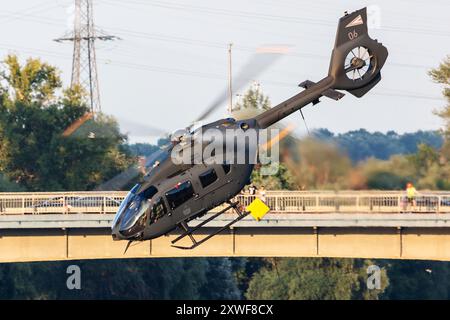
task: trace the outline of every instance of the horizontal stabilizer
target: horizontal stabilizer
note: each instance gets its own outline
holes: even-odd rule
[[[326,90],[322,92],[322,95],[329,98],[337,101],[344,97],[346,95],[334,89],[326,89]],[[298,85],[301,87],[307,89],[316,84],[315,82],[308,80],[306,80]]]

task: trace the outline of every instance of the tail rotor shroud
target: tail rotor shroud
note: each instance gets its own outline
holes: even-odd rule
[[[376,40],[370,38],[368,34],[367,21],[367,8],[363,8],[350,14],[346,14],[340,18],[336,35],[335,45],[332,52],[329,69],[328,76],[317,82],[306,80],[300,84],[305,90],[267,111],[259,115],[255,118],[260,128],[266,128],[274,124],[293,113],[299,110],[310,103],[315,104],[319,103],[322,96],[328,97],[335,100],[340,99],[345,95],[337,90],[345,90],[353,95],[357,97],[362,97],[374,87],[381,79],[381,70],[385,63],[388,56],[387,48]]]
[[[364,8],[349,14],[344,15],[339,21],[334,48],[332,54],[329,71],[329,74],[333,79],[332,89],[345,90],[357,97],[361,97],[373,88],[381,79],[381,70],[388,56],[388,52],[386,48],[376,40],[370,38],[368,34],[367,19],[367,10]]]

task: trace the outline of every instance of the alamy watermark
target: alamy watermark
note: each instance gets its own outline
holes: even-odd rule
[[[81,290],[81,270],[79,266],[75,265],[71,265],[67,267],[66,272],[69,275],[66,281],[66,285],[69,290]]]
[[[373,29],[380,29],[382,24],[382,19],[381,8],[377,5],[369,5],[367,8],[367,16],[368,14],[367,20],[368,28]]]
[[[220,130],[215,128],[211,128],[203,131],[201,128],[192,133],[186,132],[182,132],[172,135],[171,140],[173,147],[171,150],[171,160],[175,165],[190,164],[246,164],[248,165],[261,164],[261,175],[274,175],[278,172],[279,164],[279,145],[280,129],[259,129],[247,128],[246,130],[238,129],[232,129]]]
[[[368,277],[366,283],[367,287],[370,291],[375,289],[380,290],[381,288],[381,269],[379,266],[375,265],[369,265],[366,271],[368,275]]]

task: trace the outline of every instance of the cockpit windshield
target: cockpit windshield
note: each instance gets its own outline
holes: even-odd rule
[[[157,187],[151,186],[142,191],[137,193],[141,185],[136,185],[129,193],[120,206],[113,223],[112,229],[118,228],[119,232],[126,236],[128,236],[139,233],[145,228],[146,214],[150,207],[152,198],[158,192]]]
[[[120,227],[120,231],[125,231],[129,229],[134,226],[137,221],[142,217],[150,206],[150,202],[141,195],[143,194],[139,194],[134,197],[129,204],[128,209],[124,212],[124,216]]]
[[[140,187],[140,184],[136,184],[128,193],[124,199],[121,203],[117,212],[114,218],[113,223],[111,228],[113,229],[114,227],[117,223],[123,212],[125,208],[133,197],[134,197],[137,191]]]

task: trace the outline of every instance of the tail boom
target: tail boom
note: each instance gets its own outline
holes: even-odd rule
[[[307,80],[300,85],[305,88],[305,90],[285,101],[273,108],[259,115],[255,118],[260,128],[266,128],[286,117],[310,103],[317,104],[320,97],[325,96],[337,100],[341,99],[345,95],[337,90],[345,90],[353,95],[360,98],[373,88],[381,79],[381,70],[388,56],[388,52],[386,48],[376,40],[371,39],[368,34],[367,21],[367,10],[364,8],[350,14],[346,14],[340,19],[336,36],[335,45],[332,53],[328,76],[316,83]]]

